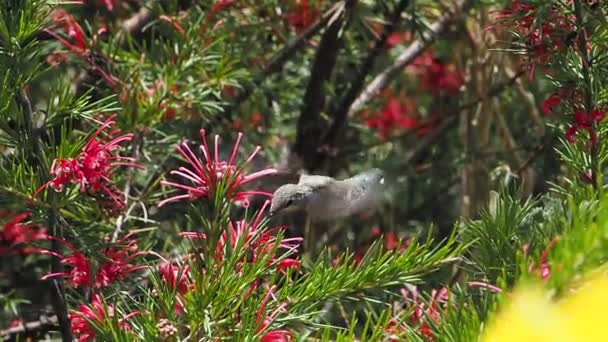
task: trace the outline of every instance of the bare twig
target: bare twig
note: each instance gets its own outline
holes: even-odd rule
[[[343,8],[343,2],[338,2],[327,11],[315,22],[304,31],[292,40],[287,43],[284,47],[273,56],[269,62],[259,74],[252,79],[251,84],[245,86],[239,93],[236,98],[225,110],[228,113],[237,108],[248,99],[263,82],[271,75],[280,71],[288,60],[299,50],[305,45],[306,41],[319,32],[336,13],[338,11]]]
[[[386,49],[386,42],[388,38],[395,30],[397,25],[401,18],[402,13],[409,4],[409,0],[400,0],[394,10],[388,23],[385,27],[380,37],[375,41],[375,45],[370,51],[359,69],[357,74],[353,82],[340,102],[336,110],[333,114],[333,121],[328,131],[323,139],[323,143],[331,146],[335,144],[346,124],[349,111],[351,106],[363,88],[365,80],[368,75],[371,71],[374,65],[376,59],[380,53]]]
[[[131,186],[134,176],[134,168],[129,169],[123,193],[124,193],[124,200],[125,208],[128,208],[128,203],[130,195]],[[131,156],[136,162],[139,158],[139,153],[142,147],[143,143],[143,137],[138,133],[133,140],[131,154],[130,158]],[[119,215],[116,221],[116,228],[114,232],[111,240],[113,243],[117,241],[119,236],[122,231],[123,225],[128,215],[128,211]]]
[[[356,0],[346,0],[343,9],[336,16],[323,35],[313,63],[311,74],[304,97],[297,125],[296,140],[293,147],[293,152],[301,158],[305,168],[309,170],[314,169],[316,161],[317,150],[322,132],[321,121],[321,113],[324,101],[324,84],[330,77],[335,65],[342,41],[341,32],[349,12]]]
[[[353,103],[349,110],[349,116],[353,115],[361,109],[368,102],[382,90],[391,80],[401,73],[402,69],[411,62],[418,56],[439,36],[446,30],[449,24],[458,14],[467,10],[472,4],[473,0],[457,0],[454,10],[448,12],[437,21],[431,25],[428,32],[423,33],[422,38],[415,41],[402,53],[397,57],[396,61],[377,76],[363,91]]]

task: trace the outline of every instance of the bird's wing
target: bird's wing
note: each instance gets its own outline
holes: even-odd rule
[[[335,181],[333,178],[327,176],[315,175],[301,175],[298,185],[306,185],[312,188],[313,189],[320,189]]]

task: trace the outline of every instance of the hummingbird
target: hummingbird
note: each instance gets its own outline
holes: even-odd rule
[[[301,175],[297,184],[286,184],[278,188],[273,195],[269,215],[272,216],[278,213],[286,213],[298,210],[304,210],[312,222],[326,222],[345,218],[371,208],[377,203],[383,192],[385,185],[384,172],[376,167],[346,179],[338,180],[328,176],[314,175]]]

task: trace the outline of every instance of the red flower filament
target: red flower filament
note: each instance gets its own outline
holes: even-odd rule
[[[240,191],[242,186],[258,178],[276,173],[278,171],[271,168],[245,175],[244,169],[261,149],[259,145],[240,166],[235,165],[235,160],[243,134],[239,132],[228,162],[221,161],[219,157],[219,136],[215,135],[214,153],[213,158],[207,144],[205,130],[200,130],[203,144],[199,146],[204,158],[203,163],[185,142],[177,146],[177,150],[186,160],[190,164],[191,169],[184,167],[171,171],[171,175],[180,176],[194,185],[187,185],[165,180],[161,181],[162,185],[169,186],[186,191],[186,193],[168,198],[160,202],[157,206],[161,207],[168,203],[183,200],[196,200],[203,197],[211,199],[215,197],[222,188],[221,194],[232,201],[243,201],[247,206],[249,195],[263,195],[271,198],[272,194],[261,191]]]

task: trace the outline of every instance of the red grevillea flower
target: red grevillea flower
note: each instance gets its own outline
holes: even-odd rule
[[[115,88],[118,84],[118,79],[106,71],[97,63],[95,58],[89,54],[89,45],[93,44],[97,38],[97,35],[102,34],[107,32],[107,27],[103,26],[99,29],[96,35],[94,35],[91,41],[87,44],[84,31],[75,19],[69,13],[59,7],[53,11],[51,18],[56,26],[64,30],[69,39],[65,38],[54,30],[46,28],[43,31],[53,37],[72,52],[76,55],[83,59],[91,66],[92,70],[98,74],[110,87]],[[111,2],[112,0],[105,0]]]
[[[563,51],[568,45],[569,38],[573,30],[573,24],[574,20],[572,15],[567,16],[557,9],[552,8],[545,12],[542,21],[537,20],[536,8],[528,4],[513,0],[511,8],[502,10],[490,11],[489,14],[494,16],[495,24],[486,27],[486,30],[501,28],[511,28],[522,38],[525,45],[524,49],[528,61],[529,77],[533,78],[534,72],[537,65],[547,66],[551,62],[552,56],[557,52]]]
[[[534,272],[540,276],[542,280],[546,282],[550,278],[551,274],[551,263],[546,260],[550,251],[555,245],[559,240],[559,236],[556,236],[549,242],[544,250],[543,249],[535,268],[535,263],[530,264],[528,268],[528,272]],[[527,254],[528,245],[524,245],[524,254]]]
[[[60,259],[61,264],[69,266],[70,270],[66,272],[49,273],[41,278],[43,280],[58,276],[63,276],[67,278],[67,282],[73,287],[76,288],[83,286],[89,287],[93,285],[92,279],[94,279],[89,261],[84,254],[83,254],[71,244],[65,240],[59,239],[53,236],[49,236],[48,238],[60,242],[73,253],[69,256],[65,256],[49,250],[42,250],[41,253],[51,255]]]
[[[159,269],[162,279],[167,285],[169,289],[177,291],[178,297],[186,294],[194,284],[190,284],[189,275],[189,265],[186,264],[183,268],[181,268],[171,262],[164,262],[159,265]],[[178,298],[175,300],[174,309],[176,313],[183,313],[183,308],[182,301]]]
[[[576,133],[581,130],[586,130],[589,134],[589,139],[592,146],[597,145],[597,134],[594,125],[594,123],[600,122],[605,116],[606,110],[595,109],[588,113],[583,110],[579,109],[574,112],[573,119],[574,117],[574,123],[566,130],[565,135],[566,140],[572,143],[576,142]]]
[[[77,337],[79,342],[85,342],[94,339],[96,336],[95,328],[88,322],[91,321],[96,324],[103,326],[108,320],[112,320],[115,313],[114,306],[104,304],[100,295],[95,293],[92,297],[91,305],[86,305],[82,304],[78,307],[78,311],[72,312],[69,317],[73,334]],[[123,318],[119,319],[119,325],[121,330],[130,330],[130,325],[125,321],[132,317],[141,314],[137,311],[126,315]]]
[[[8,221],[4,223],[2,230],[0,233],[0,255],[7,253],[14,254],[20,253],[29,254],[38,250],[36,248],[29,246],[23,246],[37,240],[45,240],[47,237],[46,229],[30,224],[23,223],[23,221],[30,217],[30,213],[26,212],[14,216]],[[0,213],[0,217],[11,214],[8,213]]]
[[[204,163],[199,159],[186,142],[177,146],[177,151],[190,163],[191,169],[184,167],[171,171],[170,175],[180,176],[194,185],[189,185],[163,180],[161,184],[186,191],[186,193],[168,198],[160,202],[157,206],[161,207],[168,203],[183,200],[196,200],[202,197],[213,199],[220,190],[222,195],[233,201],[240,201],[248,206],[248,196],[253,195],[263,195],[271,198],[272,194],[261,191],[241,191],[240,188],[251,181],[267,175],[275,174],[277,170],[272,168],[245,175],[244,169],[261,149],[258,145],[242,165],[235,165],[236,156],[243,134],[239,132],[228,162],[221,161],[219,155],[219,136],[215,135],[214,155],[212,156],[208,147],[204,128],[200,132],[204,144],[199,146],[204,158]]]
[[[116,246],[109,248],[104,248],[102,253],[105,260],[101,262],[96,273],[92,271],[91,263],[87,257],[80,251],[67,241],[51,236],[47,238],[58,241],[69,249],[73,253],[69,256],[65,256],[49,250],[44,250],[40,253],[51,255],[60,259],[60,262],[65,265],[70,266],[70,270],[66,272],[51,273],[44,276],[40,279],[45,280],[57,276],[63,276],[67,278],[67,282],[74,288],[82,286],[100,288],[108,286],[115,281],[123,279],[126,274],[145,268],[145,266],[135,266],[129,262],[134,258],[142,255],[146,252],[140,252],[130,253],[137,250],[136,242],[133,240],[129,241],[124,247],[117,248],[127,240],[131,238],[134,234],[130,233],[116,243]]]
[[[279,249],[283,249],[289,252],[295,252],[303,240],[301,237],[286,238],[279,240],[272,234],[278,230],[284,229],[284,226],[279,226],[268,229],[263,229],[259,224],[266,210],[270,204],[270,201],[266,201],[252,222],[242,220],[235,222],[229,222],[228,229],[223,231],[217,243],[215,252],[212,257],[221,263],[229,250],[234,250],[237,246],[238,242],[242,241],[240,248],[247,250],[249,253],[240,263],[237,268],[245,262],[254,262],[261,258],[269,258],[268,266],[276,269],[283,273],[289,268],[299,269],[300,261],[292,258],[277,258],[273,253]],[[180,236],[192,239],[206,239],[205,234],[197,232],[181,232]]]
[[[261,342],[289,342],[293,340],[293,335],[290,331],[286,330],[274,330],[272,331],[266,332],[261,338]]]
[[[309,27],[318,18],[319,14],[319,9],[316,7],[311,7],[308,0],[294,0],[292,6],[285,16],[285,19],[288,25],[293,28],[298,32],[302,31]]]
[[[206,32],[212,19],[214,18],[217,13],[225,9],[231,5],[236,1],[232,0],[216,0],[213,5],[209,12],[205,15],[205,20],[199,31],[199,36],[203,36]],[[208,40],[207,44],[211,43]]]
[[[377,131],[379,136],[380,140],[384,140],[398,130],[410,130],[415,129],[420,126],[415,101],[411,99],[407,99],[403,101],[398,97],[391,94],[387,96],[387,101],[381,112],[377,113],[363,112],[361,115],[368,127]]]
[[[422,91],[430,92],[437,97],[442,92],[448,95],[457,95],[464,81],[462,77],[453,64],[445,64],[435,57],[433,53],[429,51],[422,54],[416,58],[409,69],[414,74],[418,76],[420,80],[419,86]]]
[[[419,333],[426,336],[430,341],[435,339],[427,319],[431,319],[436,322],[439,320],[439,316],[440,310],[439,305],[447,302],[448,296],[448,292],[447,288],[442,288],[438,291],[433,289],[431,293],[430,299],[427,304],[419,300],[419,295],[416,286],[406,285],[406,288],[400,289],[403,297],[407,303],[414,307],[414,311],[409,318],[411,325],[417,325]]]
[[[561,99],[557,94],[553,94],[543,102],[542,107],[542,111],[545,116],[549,116],[553,114],[554,114],[553,109],[556,105],[557,106],[561,104]]]
[[[286,312],[287,304],[283,303],[281,304],[269,314],[266,313],[266,307],[271,297],[272,298],[276,298],[274,292],[276,288],[276,285],[272,285],[268,290],[266,295],[262,301],[256,315],[256,322],[258,326],[256,333],[260,333],[270,326],[280,312]],[[285,330],[276,330],[265,332],[262,336],[263,341],[290,341],[293,337],[289,331]],[[281,337],[284,339],[272,339]],[[264,335],[267,338],[264,340]]]
[[[132,259],[146,254],[145,251],[138,252],[137,240],[133,239],[135,233],[131,232],[115,243],[115,245],[110,248],[104,248],[102,253],[105,260],[99,267],[95,280],[94,287],[99,288],[108,286],[115,281],[124,279],[125,275],[138,270],[146,268],[146,266],[136,266],[131,263]]]
[[[44,188],[51,187],[57,192],[62,192],[66,183],[79,184],[82,192],[88,191],[91,193],[102,192],[109,197],[117,208],[125,207],[122,198],[113,185],[110,175],[116,167],[121,166],[143,168],[136,163],[134,158],[120,156],[115,153],[120,148],[119,144],[133,139],[133,134],[126,134],[112,138],[118,131],[112,131],[107,135],[100,137],[103,131],[114,124],[115,113],[107,119],[95,132],[76,158],[56,159],[52,162],[50,173],[55,177],[39,188],[34,196],[38,195]]]

